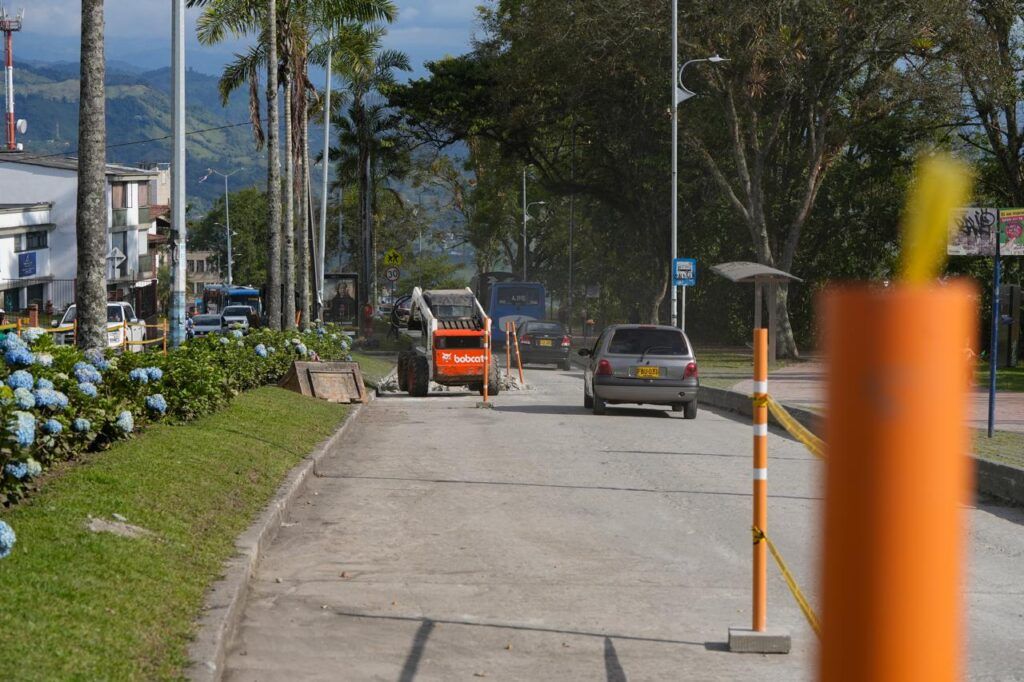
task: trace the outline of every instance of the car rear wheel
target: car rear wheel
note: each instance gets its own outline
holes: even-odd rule
[[[606,401],[598,396],[592,388],[592,410],[595,415],[602,415],[606,414]]]
[[[684,412],[684,418],[689,420],[696,419],[698,410],[698,404],[696,399],[685,403]]]
[[[683,412],[684,410],[684,404],[682,403],[676,403],[671,406],[672,411],[675,412]]]
[[[560,363],[560,369],[564,371],[570,371],[572,368],[571,360],[566,359]]]
[[[584,409],[593,409],[593,400],[591,396],[587,394],[584,389],[583,403]]]

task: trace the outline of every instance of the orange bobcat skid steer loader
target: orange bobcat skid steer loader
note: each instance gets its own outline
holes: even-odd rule
[[[413,291],[406,333],[413,339],[414,349],[399,354],[397,371],[399,388],[413,396],[428,396],[430,382],[448,386],[466,386],[471,390],[483,393],[485,373],[489,364],[488,391],[492,396],[499,392],[497,368],[487,361],[490,350],[487,346],[488,317],[470,289],[436,290],[423,291],[417,287]]]

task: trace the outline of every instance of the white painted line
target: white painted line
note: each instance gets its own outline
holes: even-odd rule
[[[768,424],[753,424],[753,430],[754,436],[768,436]]]
[[[768,384],[767,380],[763,381],[753,381],[753,394],[766,394],[768,391]]]
[[[767,480],[767,468],[753,468],[753,476],[754,480]]]

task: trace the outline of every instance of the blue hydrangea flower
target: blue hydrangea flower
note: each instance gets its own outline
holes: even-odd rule
[[[42,467],[39,462],[32,458],[28,458],[25,463],[27,468],[27,474],[30,478],[34,478],[42,473]]]
[[[86,360],[100,371],[105,371],[109,369],[111,365],[105,356],[103,351],[99,349],[90,349],[84,352]]]
[[[300,343],[295,348],[297,353],[301,356],[306,356],[308,352],[306,345]]]
[[[264,358],[268,357],[268,351],[266,346],[262,343],[257,345],[254,349],[255,352],[259,357]]]
[[[49,418],[43,425],[42,430],[49,435],[57,435],[61,433],[63,429],[63,427],[61,423],[55,419]]]
[[[229,339],[226,337],[220,337],[219,341],[222,345],[226,345],[229,343]]]
[[[80,433],[85,433],[91,430],[91,424],[89,420],[84,418],[77,418],[72,422],[72,427],[73,431]]]
[[[21,331],[21,338],[29,344],[34,343],[45,334],[45,330],[38,327],[29,327]]]
[[[0,519],[0,559],[6,558],[10,553],[16,541],[16,536],[14,530],[5,522]]]
[[[8,475],[18,480],[24,479],[28,474],[28,468],[26,463],[22,462],[10,462],[4,466],[4,472]]]
[[[296,346],[300,345],[301,343],[300,339],[296,338],[292,338],[288,339],[288,343],[290,343]]]
[[[136,368],[131,370],[129,374],[129,378],[134,381],[136,381],[143,384],[148,383],[149,377],[147,372],[145,368]]]
[[[145,402],[148,409],[154,412],[156,412],[162,415],[166,413],[167,409],[167,402],[162,394],[154,394],[147,397]]]
[[[35,361],[34,355],[25,347],[11,349],[4,353],[4,359],[7,364],[13,366],[27,366],[32,365]]]
[[[8,377],[6,383],[13,389],[21,388],[30,389],[34,386],[34,380],[31,374],[24,370],[17,370]]]
[[[322,338],[325,334],[326,332],[324,328],[322,327],[317,327],[316,331],[318,335],[318,336]]]
[[[161,380],[163,376],[163,370],[157,367],[150,367],[146,369],[149,380],[153,382],[156,382]]]
[[[93,398],[97,397],[98,392],[96,387],[93,383],[89,382],[83,382],[78,384],[78,389],[80,392],[88,397]]]
[[[30,413],[16,410],[8,424],[8,431],[16,440],[19,446],[25,449],[34,443],[36,423],[35,417]]]
[[[40,377],[36,380],[35,385],[36,389],[54,389],[54,383],[48,379]]]
[[[267,352],[269,356],[269,354],[273,354],[277,351],[276,350],[275,348],[271,346],[272,347],[267,347]]]
[[[26,347],[26,345],[21,338],[14,334],[7,334],[0,342],[0,347],[4,352]]]
[[[43,367],[51,367],[53,364],[53,356],[48,353],[40,353],[36,355],[36,363]]]
[[[79,362],[74,365],[74,374],[77,381],[81,383],[86,382],[96,384],[102,383],[102,377],[99,371],[92,365],[83,362]]]
[[[132,413],[127,410],[121,412],[115,421],[115,425],[123,432],[127,434],[132,432],[134,429],[134,422]]]
[[[36,402],[35,397],[31,391],[25,388],[18,388],[14,390],[14,401],[17,406],[24,410],[29,410],[36,406]]]
[[[68,404],[68,397],[62,392],[51,389],[37,389],[33,393],[37,406],[44,407],[56,410],[63,410],[67,408]]]
[[[240,339],[243,337],[243,333],[241,329],[236,329],[232,331],[233,338]]]

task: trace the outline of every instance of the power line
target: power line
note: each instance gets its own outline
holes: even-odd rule
[[[173,134],[168,134],[163,136],[127,142],[106,145],[106,150],[172,139]],[[217,131],[250,125],[249,121],[236,123],[190,131],[186,131],[186,135],[194,135]],[[18,158],[18,161],[31,161],[57,157],[70,156],[78,152],[77,148],[74,152],[62,152]],[[0,162],[4,158],[0,156]]]

